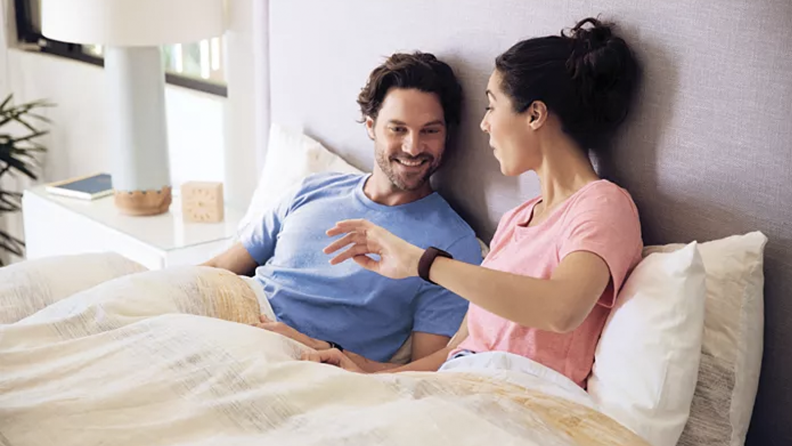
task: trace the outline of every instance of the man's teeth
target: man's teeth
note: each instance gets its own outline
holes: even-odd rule
[[[400,160],[396,160],[400,163],[406,166],[411,167],[415,167],[421,165],[425,161],[421,160],[414,161]]]

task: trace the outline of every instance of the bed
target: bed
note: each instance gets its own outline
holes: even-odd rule
[[[601,14],[618,21],[644,64],[644,81],[636,109],[608,159],[600,160],[600,172],[630,190],[640,210],[645,244],[711,240],[759,229],[770,238],[765,255],[765,306],[764,351],[760,382],[747,445],[792,445],[792,357],[789,353],[792,342],[792,205],[792,60],[790,56],[792,3],[785,0],[750,2],[734,0],[697,2],[559,1],[502,0],[495,2],[456,0],[373,2],[362,0],[329,1],[269,1],[270,37],[267,58],[271,88],[266,93],[272,122],[300,127],[357,166],[366,169],[373,164],[369,141],[356,122],[355,98],[371,67],[396,50],[423,49],[448,60],[461,76],[466,98],[461,134],[438,187],[486,240],[492,234],[501,214],[538,191],[536,180],[528,176],[518,180],[501,176],[478,126],[486,102],[482,91],[496,55],[521,38],[558,32],[582,17]]]
[[[466,93],[464,118],[445,169],[434,179],[437,187],[487,242],[501,214],[537,192],[536,178],[502,178],[477,125],[486,102],[482,91],[496,55],[521,38],[557,32],[589,14],[617,20],[644,64],[644,82],[633,114],[609,156],[595,161],[602,174],[630,190],[639,206],[646,244],[704,242],[759,230],[769,239],[758,275],[764,285],[764,351],[756,400],[740,409],[751,418],[746,445],[792,444],[792,384],[792,360],[785,354],[792,342],[792,304],[785,291],[792,287],[792,209],[784,205],[792,200],[792,157],[789,152],[792,129],[791,61],[782,42],[792,42],[792,4],[781,0],[752,5],[736,1],[687,4],[676,0],[664,3],[541,1],[406,0],[398,2],[292,0],[257,3],[259,33],[267,38],[252,55],[260,84],[256,118],[263,133],[274,124],[298,128],[359,169],[369,170],[373,161],[371,144],[359,123],[355,98],[369,71],[391,52],[418,49],[435,53],[455,67]],[[456,373],[356,376],[331,367],[294,361],[303,348],[278,336],[250,327],[261,307],[255,287],[240,277],[201,267],[148,272],[117,256],[94,255],[77,259],[45,259],[6,272],[0,291],[26,297],[24,305],[5,306],[0,328],[0,444],[140,444],[430,444],[643,445],[648,443],[592,403],[585,394],[539,369],[520,373],[502,369],[460,370]],[[745,432],[734,432],[720,444],[741,445]],[[683,436],[684,445],[709,446],[705,438]],[[261,146],[261,157],[273,148]]]

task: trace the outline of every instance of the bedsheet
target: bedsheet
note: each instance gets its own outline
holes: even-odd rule
[[[367,375],[351,373],[334,367],[296,360],[305,347],[279,335],[253,327],[260,311],[256,294],[248,282],[232,274],[212,268],[184,267],[158,271],[127,273],[61,299],[29,306],[30,314],[0,326],[0,444],[17,446],[40,445],[262,445],[453,445],[508,444],[554,446],[593,445],[645,445],[643,441],[559,383],[509,370],[482,370],[458,368],[450,372]]]

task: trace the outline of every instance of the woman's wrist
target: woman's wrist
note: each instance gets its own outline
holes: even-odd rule
[[[418,276],[429,283],[436,284],[429,276],[433,266],[439,258],[444,258],[453,259],[452,255],[436,247],[430,247],[425,250],[418,263]]]
[[[426,250],[418,247],[412,246],[409,263],[408,269],[412,277],[419,277],[419,269],[420,261],[422,257]]]

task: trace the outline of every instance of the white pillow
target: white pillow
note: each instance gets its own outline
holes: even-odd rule
[[[700,371],[689,420],[678,444],[682,446],[743,446],[750,422],[759,381],[763,346],[764,314],[764,285],[763,262],[767,237],[759,231],[700,244],[699,249],[705,265],[707,291],[705,324]],[[653,251],[674,249],[678,246],[648,248]]]
[[[340,157],[328,150],[318,142],[299,131],[273,123],[270,130],[268,147],[264,165],[260,175],[258,184],[245,215],[239,224],[238,230],[242,231],[250,222],[260,220],[264,212],[288,191],[309,175],[324,172],[355,173],[364,173],[358,169],[350,165]]]
[[[695,242],[677,251],[668,253],[654,253],[643,259],[632,272],[619,294],[616,305],[607,320],[595,354],[595,362],[588,383],[588,391],[602,412],[616,420],[655,446],[675,446],[686,424],[697,380],[704,322],[705,302],[705,268]]]

